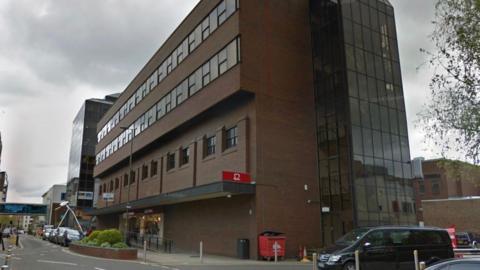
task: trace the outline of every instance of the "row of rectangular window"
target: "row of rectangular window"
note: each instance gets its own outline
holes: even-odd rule
[[[397,110],[373,103],[364,101],[354,98],[350,98],[350,115],[351,123],[357,125],[381,131],[408,136],[406,117],[405,116],[405,112]]]
[[[225,131],[225,146],[224,150],[226,150],[235,147],[238,143],[238,126],[233,126],[235,127],[230,128]],[[216,142],[217,144],[216,135],[204,138],[203,145],[204,150],[203,159],[216,153]],[[179,152],[180,157],[179,159],[180,167],[188,163],[190,159],[190,147],[183,147]],[[168,153],[167,156],[167,171],[176,168],[176,153]]]
[[[382,80],[378,80],[369,76],[368,76],[348,70],[347,74],[348,80],[348,96],[357,98],[374,103],[380,104],[384,106],[400,110],[405,111],[405,107],[403,95],[403,92],[400,85],[386,82]]]
[[[138,89],[106,124],[97,135],[97,141],[100,142],[138,103],[157,85],[170,73],[190,54],[213,32],[221,25],[238,9],[239,5],[238,0],[224,0],[214,8],[210,13],[182,42],[160,65]]]
[[[128,129],[123,132],[96,155],[96,164],[100,163],[132,139],[133,137],[138,135],[158,120],[182,103],[187,99],[238,63],[240,59],[240,39],[236,38],[223,49],[200,67],[183,81],[179,85],[162,97],[158,103],[152,107],[144,114],[137,119]]]
[[[379,29],[382,24],[386,24],[393,25],[393,28],[390,28],[390,35],[396,38],[395,23],[391,24],[394,20],[394,15],[392,6],[385,9],[378,9],[373,5],[368,6],[367,4],[363,3],[353,3],[349,4],[344,4],[341,6],[343,18],[351,20],[355,23],[370,27],[373,31],[379,31]]]
[[[382,56],[383,58],[390,59],[395,61],[399,61],[398,47],[396,39],[389,37],[389,35],[382,33],[389,30],[382,30],[382,32],[375,32],[368,28],[354,23],[346,19],[343,26],[344,34],[344,39],[345,43],[362,49],[375,55]],[[389,26],[385,25],[380,29],[385,29]]]
[[[352,135],[353,153],[356,154],[385,159],[399,161],[409,162],[410,160],[408,137],[378,131],[360,127],[353,125],[352,128]]]
[[[238,143],[238,126],[233,126],[235,127],[230,128],[225,131],[225,150],[235,147]],[[145,164],[141,166],[141,179],[144,180],[150,177],[157,175],[158,171],[158,161],[152,160],[150,166],[150,173],[149,170],[149,166]],[[204,139],[204,158],[215,154],[216,148],[216,136],[214,135]],[[191,154],[190,147],[182,147],[179,153],[180,157],[179,161],[181,166],[189,163]],[[118,189],[120,184],[119,178],[116,178],[114,183],[112,179],[109,186],[105,183],[101,185],[99,191],[99,195],[107,191],[108,188],[110,192]],[[167,156],[166,166],[166,170],[168,171],[175,168],[176,164],[175,153],[168,153]],[[131,182],[128,181],[128,176],[126,173],[124,176],[124,186],[135,183],[135,173],[133,170],[132,173]]]
[[[354,159],[355,163],[360,163],[361,167],[357,166],[356,174],[356,178],[361,178],[370,179],[374,176],[379,177],[393,177],[397,179],[412,180],[412,168],[410,164],[406,162],[387,160],[380,158],[376,158],[368,157],[360,155],[354,155]],[[367,181],[364,185],[370,185]],[[395,181],[390,181],[393,183],[398,183]]]
[[[440,194],[440,179],[431,179],[431,192],[433,195],[437,195]],[[419,180],[418,182],[419,186],[419,193],[423,195],[424,194],[426,193],[425,183],[423,180]]]
[[[147,165],[143,165],[141,169],[141,176],[142,180],[143,180],[149,177],[149,172],[151,177],[157,175],[158,171],[158,161],[154,160],[152,160],[150,166],[150,172],[147,170],[149,170],[149,166]],[[115,182],[112,180],[110,180],[110,184],[104,183],[102,186],[101,184],[98,192],[100,196],[103,192],[108,192],[106,191],[112,192],[115,190],[119,189],[121,183],[120,182],[120,178],[116,177],[118,178],[115,178]],[[126,186],[129,184],[131,184],[135,183],[135,171],[132,171],[131,174],[130,183],[128,178],[128,174],[123,175],[123,185]]]
[[[346,59],[347,69],[355,71],[386,82],[395,84],[400,85],[402,81],[401,78],[401,73],[400,66],[399,62],[393,61],[355,47],[345,44],[345,53]]]

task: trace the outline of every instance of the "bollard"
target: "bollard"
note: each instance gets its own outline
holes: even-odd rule
[[[274,262],[277,263],[278,261],[278,244],[276,240],[274,243]]]
[[[355,257],[355,268],[356,270],[360,270],[360,261],[359,254],[359,250],[356,250],[354,255]]]
[[[313,267],[312,269],[315,270],[317,270],[317,253],[313,253],[312,255]]]
[[[147,261],[147,242],[148,241],[144,240],[144,247],[143,245],[144,253],[144,263],[148,262]]]
[[[425,270],[426,269],[426,265],[425,262],[420,262],[419,265],[419,270]]]
[[[203,263],[203,241],[200,241],[200,262]]]
[[[418,250],[414,250],[414,256],[415,270],[419,270],[419,266],[418,255]]]

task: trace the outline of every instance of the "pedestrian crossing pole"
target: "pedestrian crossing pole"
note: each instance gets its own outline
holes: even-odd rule
[[[144,240],[144,248],[143,246],[144,250],[144,262],[146,265],[147,259],[147,242],[148,241]]]

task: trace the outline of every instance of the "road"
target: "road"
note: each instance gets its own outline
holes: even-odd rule
[[[113,260],[84,256],[72,253],[66,248],[28,236],[21,236],[21,242],[22,248],[12,250],[11,270],[106,270],[194,270],[253,270],[257,269],[262,270],[308,270],[312,267],[301,266],[281,265],[270,265],[254,266],[250,265],[240,266],[226,266],[222,265],[212,266],[179,266],[163,265],[155,263],[149,263],[145,264],[140,261],[125,261]],[[6,255],[2,253],[0,257],[1,264],[3,264]]]

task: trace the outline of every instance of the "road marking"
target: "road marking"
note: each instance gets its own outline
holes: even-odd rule
[[[37,260],[37,262],[48,263],[55,264],[68,265],[72,266],[76,266],[79,264],[74,263],[64,262],[58,261],[42,260]]]
[[[171,269],[169,267],[165,266],[161,266],[161,268],[166,269]]]
[[[95,267],[93,268],[96,270],[104,270],[106,269]]]

